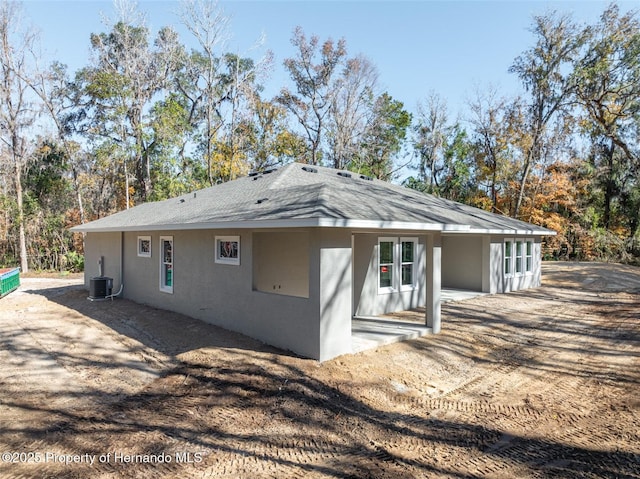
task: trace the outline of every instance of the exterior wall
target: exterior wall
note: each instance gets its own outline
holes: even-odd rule
[[[426,270],[426,241],[424,233],[414,234],[406,232],[392,233],[387,232],[379,234],[374,233],[366,234],[354,234],[353,243],[353,257],[354,315],[359,316],[376,316],[391,312],[405,310],[425,306],[426,302],[427,275]],[[416,288],[410,291],[400,291],[380,294],[378,290],[378,237],[418,237],[416,256]]]
[[[320,359],[320,298],[317,290],[309,290],[308,298],[262,292],[253,290],[253,230],[196,230],[192,231],[168,231],[137,233],[125,233],[125,253],[124,257],[125,281],[124,296],[134,301],[177,312],[235,331],[307,357]],[[173,293],[161,292],[159,286],[160,263],[159,252],[160,236],[172,236],[174,253],[173,264]],[[235,236],[240,236],[240,265],[215,263],[215,236]],[[137,257],[137,235],[150,235],[152,239],[152,254],[150,258]],[[309,262],[320,261],[309,255]],[[261,236],[256,234],[256,241],[260,242]]]
[[[309,298],[309,232],[266,232],[253,234],[253,289],[257,291]]]
[[[541,257],[540,238],[534,238],[532,273],[509,277],[504,275],[504,239],[521,239],[502,236],[442,236],[438,233],[408,232],[361,233],[339,228],[308,228],[285,231],[241,230],[208,230],[111,233],[88,233],[85,247],[85,287],[89,287],[90,278],[98,275],[97,259],[104,257],[103,275],[114,278],[114,292],[120,288],[120,277],[124,284],[124,297],[160,308],[178,312],[252,337],[310,358],[325,360],[351,351],[351,319],[353,315],[373,316],[422,306],[426,306],[426,322],[437,333],[440,328],[440,293],[441,275],[445,286],[456,284],[497,293],[539,286],[541,282]],[[415,254],[416,288],[412,290],[378,293],[378,239],[382,237],[417,237],[418,241]],[[160,291],[160,236],[173,237],[173,293]],[[240,265],[215,263],[215,236],[240,236]],[[138,236],[151,236],[151,257],[138,257]],[[469,283],[465,283],[463,264],[472,264]]]
[[[474,291],[483,291],[485,245],[481,236],[456,234],[442,237],[442,287],[447,288],[463,289]]]
[[[542,264],[541,245],[541,237],[535,237],[507,236],[501,235],[492,235],[490,240],[491,276],[490,292],[493,294],[498,293],[505,293],[530,288],[539,287],[541,284],[541,268]],[[506,275],[504,269],[504,244],[505,240],[533,240],[533,267],[531,272],[517,275]]]
[[[121,274],[121,259],[122,237],[120,232],[115,233],[87,233],[85,240],[85,268],[84,277],[85,287],[89,290],[90,279],[99,276],[99,269],[98,262],[102,256],[103,262],[103,276],[113,278],[113,293],[116,293],[120,287],[122,275]]]
[[[504,262],[504,245],[502,239],[493,236],[485,240],[485,243],[488,243],[488,256],[487,254],[489,271],[489,289],[484,291],[493,294],[504,292],[504,272],[503,268]]]

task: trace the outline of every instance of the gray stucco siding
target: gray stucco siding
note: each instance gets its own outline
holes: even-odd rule
[[[320,351],[319,359],[323,361],[342,354],[351,353],[352,287],[352,236],[351,231],[344,229],[337,229],[324,228],[314,230],[315,246],[314,250],[319,252],[319,274],[314,275],[318,282],[317,286],[320,296]]]
[[[252,290],[252,230],[195,230],[189,231],[127,232],[124,237],[124,297],[145,304],[181,313],[249,336],[308,357],[318,358],[320,354],[319,294],[309,294],[309,298],[271,294]],[[120,234],[96,233],[87,240],[86,257],[87,262],[95,262],[99,253],[104,256],[106,266],[119,264]],[[173,236],[173,294],[160,291],[160,236]],[[240,265],[217,264],[214,259],[214,244],[216,236],[240,236]],[[137,257],[137,239],[139,235],[152,236],[152,256],[148,258]],[[115,278],[119,277],[119,270],[107,269],[105,274],[112,274]],[[86,276],[96,276],[87,270]]]
[[[426,301],[426,270],[425,235],[405,231],[403,232],[394,232],[355,234],[353,243],[354,273],[353,281],[354,289],[354,300],[355,316],[375,316],[391,312],[410,309],[424,306]],[[378,243],[380,237],[397,238],[417,238],[418,242],[415,254],[415,288],[405,291],[380,292],[378,282],[379,248]]]
[[[89,290],[90,283],[90,279],[99,275],[98,259],[103,258],[103,276],[112,278],[114,281],[113,288],[115,293],[120,287],[121,269],[120,254],[122,246],[121,241],[122,232],[114,233],[87,233],[85,240],[85,272],[84,276],[85,286]]]
[[[442,240],[442,288],[448,288],[463,289],[475,291],[483,291],[483,287],[485,247],[482,235],[443,235]]]
[[[281,232],[254,232],[252,236],[253,252],[253,289],[256,291],[309,298],[310,243],[309,232]]]

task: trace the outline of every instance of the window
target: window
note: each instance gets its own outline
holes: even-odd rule
[[[391,238],[379,238],[379,287],[380,291],[385,291],[389,292],[393,290],[394,278],[393,279],[394,263],[394,252],[396,240]]]
[[[533,242],[529,240],[525,242],[526,246],[525,265],[525,271],[530,274],[533,270]]]
[[[529,274],[533,272],[533,240],[515,239],[516,240],[511,239],[504,242],[504,272],[505,276],[520,276],[524,274]]]
[[[240,236],[216,236],[215,241],[215,262],[225,264],[240,265]]]
[[[515,241],[515,271],[516,275],[521,275],[523,272],[523,246],[522,241]]]
[[[504,242],[504,272],[505,276],[510,276],[513,274],[512,269],[512,258],[513,252],[512,241],[509,240]]]
[[[379,293],[388,293],[403,290],[410,290],[415,288],[415,284],[417,248],[417,238],[379,238],[378,247],[378,287]]]
[[[401,248],[400,254],[401,268],[401,289],[413,289],[415,286],[415,261],[417,245],[417,238],[401,238],[400,248]]]
[[[169,293],[173,293],[173,237],[160,237],[160,290]]]
[[[151,257],[151,236],[137,236],[137,243],[138,244],[137,251],[137,256],[142,257]]]

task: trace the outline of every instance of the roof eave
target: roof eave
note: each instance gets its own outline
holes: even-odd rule
[[[497,235],[538,236],[556,235],[555,231],[542,228],[533,230],[523,229],[493,229],[473,228],[467,225],[434,223],[350,219],[330,218],[302,218],[297,219],[253,220],[185,223],[119,226],[95,227],[80,225],[71,228],[71,231],[90,233],[125,232],[137,231],[141,232],[160,231],[235,229],[269,229],[314,227],[333,228],[429,231],[440,232],[451,234],[493,234]]]
[[[504,228],[505,229],[495,228],[490,228],[486,229],[482,228],[471,228],[461,233],[474,234],[481,234],[521,236],[553,236],[558,235],[556,231],[544,228],[530,229]],[[454,234],[462,232],[458,231],[451,231],[449,232]]]
[[[171,224],[157,224],[145,225],[92,227],[88,225],[80,225],[70,228],[75,232],[96,233],[138,231],[143,232],[154,231],[200,230],[217,229],[258,229],[315,227],[336,228],[401,230],[438,231],[463,231],[469,228],[464,225],[447,225],[435,223],[366,220],[331,218],[303,218],[299,219],[253,220],[187,223]]]

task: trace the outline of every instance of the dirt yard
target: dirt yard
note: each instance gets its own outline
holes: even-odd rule
[[[124,301],[89,302],[77,279],[24,278],[20,289],[0,301],[0,478],[163,478],[167,477],[226,478],[640,478],[640,269],[618,265],[554,263],[544,265],[544,287],[526,292],[481,297],[443,306],[443,333],[319,363],[297,357],[236,334],[185,317]],[[407,319],[416,319],[421,313],[403,313]]]

